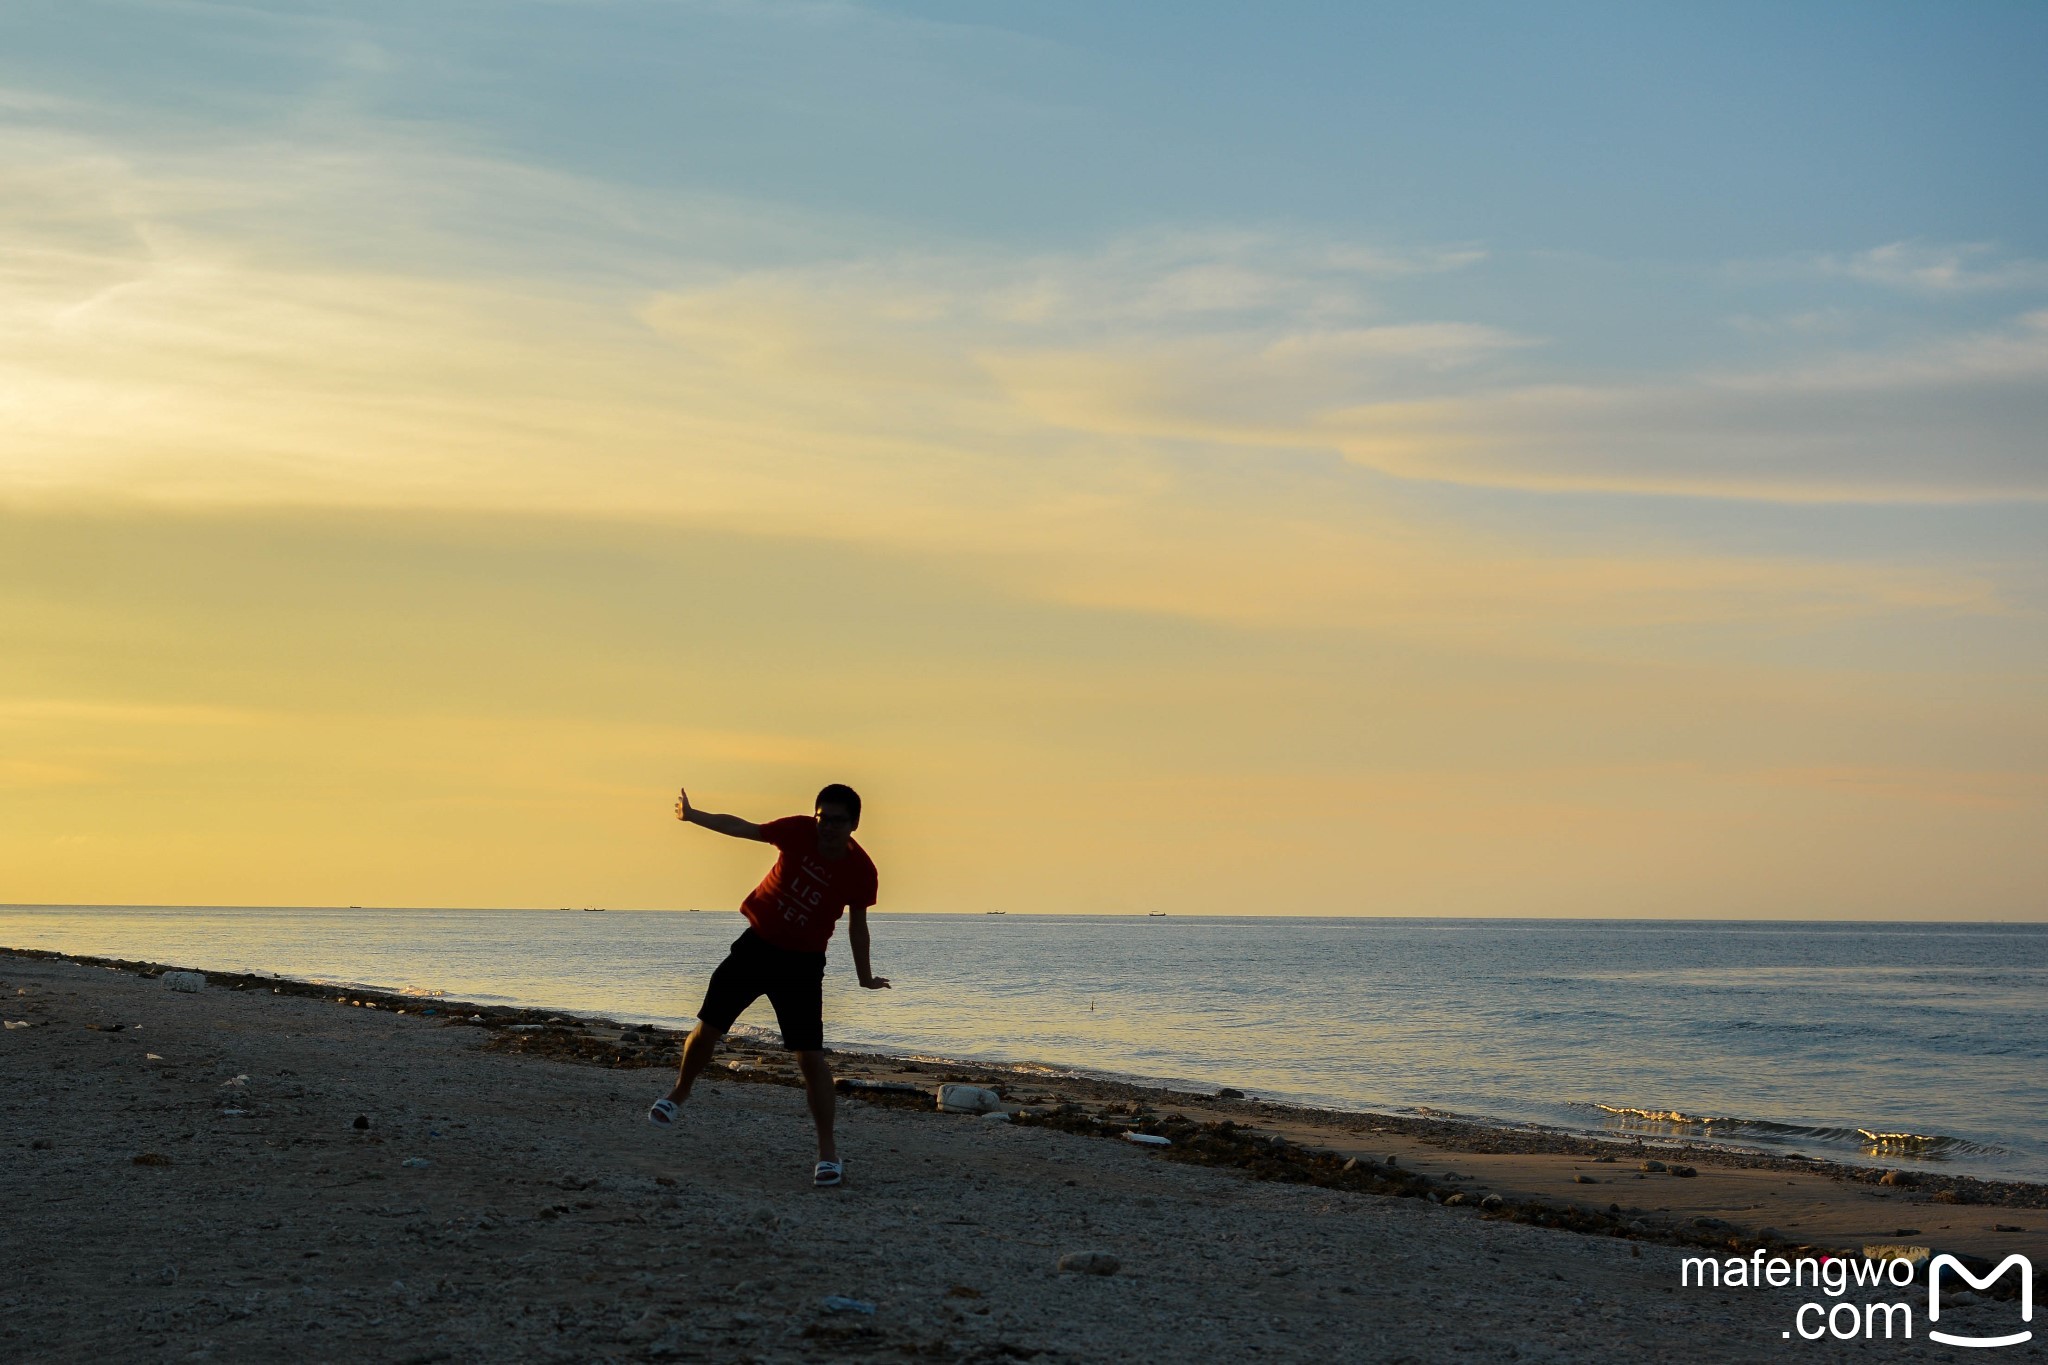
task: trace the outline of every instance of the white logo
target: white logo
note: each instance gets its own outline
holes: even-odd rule
[[[1952,1255],[1944,1253],[1933,1258],[1928,1270],[1929,1323],[1938,1321],[1940,1310],[1940,1272],[1945,1264],[1977,1291],[1985,1291],[2009,1269],[2017,1267],[2020,1278],[2021,1319],[2030,1323],[2033,1315],[2033,1269],[2027,1257],[2018,1253],[2012,1254],[1981,1278],[1973,1274]],[[1954,1335],[1930,1328],[1928,1338],[1946,1344],[1964,1347],[1999,1347],[2024,1343],[2032,1339],[2031,1329],[1993,1338]]]

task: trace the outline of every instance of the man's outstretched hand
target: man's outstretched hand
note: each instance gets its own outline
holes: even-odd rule
[[[871,976],[859,983],[865,989],[891,989],[891,982],[886,978],[875,976]]]
[[[678,820],[687,822],[692,811],[686,789],[679,788],[679,795],[675,805],[675,815]]]

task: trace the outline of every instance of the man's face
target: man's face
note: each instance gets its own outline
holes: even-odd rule
[[[821,845],[828,848],[843,848],[847,846],[854,827],[854,819],[846,807],[837,803],[824,803],[815,808]]]

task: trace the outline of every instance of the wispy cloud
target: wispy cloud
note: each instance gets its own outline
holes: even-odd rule
[[[1481,484],[1796,502],[1931,502],[2048,499],[2048,342],[2048,316],[2029,312],[2004,326],[1909,348],[1821,357],[1796,367],[1604,386],[1547,385],[1466,394],[1431,402],[1382,404],[1329,415],[1328,426],[1354,458],[1397,475]]]
[[[0,113],[9,115],[79,113],[90,107],[87,102],[21,86],[0,84]]]
[[[2048,808],[2048,773],[2023,770],[1956,770],[1926,767],[1840,764],[1825,766],[1767,769],[1753,776],[1771,785],[1940,806],[1994,809]]]
[[[0,725],[61,725],[81,723],[94,727],[139,726],[238,726],[267,723],[275,718],[243,709],[207,705],[187,705],[89,701],[71,697],[0,697]]]
[[[1516,382],[1531,364],[1556,364],[1545,340],[1481,320],[1393,307],[1387,286],[1461,275],[1484,261],[1467,246],[1400,252],[1279,230],[1137,232],[1076,253],[1020,255],[963,246],[885,249],[800,214],[620,191],[409,139],[306,159],[277,144],[165,161],[76,135],[18,134],[10,146],[24,170],[0,217],[22,250],[0,274],[0,478],[14,497],[114,493],[191,503],[457,507],[693,520],[928,552],[1039,597],[1256,624],[1533,631],[1577,623],[1844,619],[1873,613],[2002,611],[1988,583],[1972,572],[1763,558],[1532,549],[1443,522],[1417,526],[1346,485],[1340,457],[1402,479],[1508,488],[1609,490],[1776,499],[2034,497],[2043,477],[2029,446],[2043,345],[2039,319],[1908,354],[1817,362],[1785,373],[1679,376],[1608,385]]]
[[[1818,262],[1820,272],[1894,289],[1937,294],[2040,288],[2048,285],[2048,262],[2009,256],[1988,243],[1942,244],[1899,241],[1851,254],[1822,256]]]
[[[1850,332],[1856,325],[1858,319],[1852,311],[1839,308],[1816,308],[1773,314],[1742,313],[1731,316],[1728,320],[1730,326],[1742,332],[1760,336],[1824,336]]]

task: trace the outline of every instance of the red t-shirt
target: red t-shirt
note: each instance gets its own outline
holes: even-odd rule
[[[870,857],[851,839],[844,855],[829,861],[819,852],[816,820],[808,816],[791,816],[761,825],[761,837],[779,850],[778,862],[742,904],[741,911],[759,936],[776,947],[794,951],[823,952],[845,906],[871,907],[877,899],[877,871]]]

